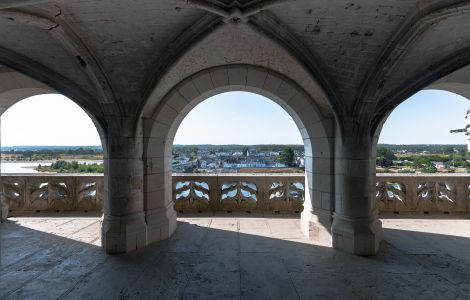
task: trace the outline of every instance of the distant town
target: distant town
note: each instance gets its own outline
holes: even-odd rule
[[[173,172],[182,173],[245,173],[260,172],[273,173],[271,172],[295,173],[304,172],[305,153],[303,145],[174,145],[173,150],[173,161],[172,166]]]
[[[303,145],[174,145],[172,167],[173,173],[303,173],[305,168],[305,154]],[[104,167],[102,163],[103,153],[100,146],[18,146],[18,147],[1,147],[2,173],[15,173],[22,172],[26,168],[35,172],[66,173],[104,173]],[[467,145],[401,145],[381,144],[377,146],[376,167],[377,173],[470,173],[470,155],[467,151]]]

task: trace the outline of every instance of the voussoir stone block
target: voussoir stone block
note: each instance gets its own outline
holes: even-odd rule
[[[276,76],[272,74],[268,74],[264,83],[263,89],[273,94],[277,94],[275,93],[277,92],[281,82],[281,79]]]
[[[189,102],[196,98],[200,96],[200,93],[194,84],[192,80],[187,80],[179,89],[179,93]]]
[[[249,68],[247,72],[247,78],[246,85],[252,87],[259,88],[263,87],[264,84],[267,76],[267,73],[265,72]]]
[[[213,86],[211,77],[209,72],[203,72],[205,73],[199,75],[193,78],[192,79],[194,86],[196,87],[200,94],[203,94],[212,90],[213,90]]]
[[[229,79],[229,84],[232,86],[238,86],[244,88],[246,84],[247,73],[247,69],[245,68],[231,68],[227,70],[227,71]]]
[[[226,69],[217,69],[212,71],[211,70],[210,74],[214,88],[216,88],[225,87],[229,85],[229,80],[228,76],[227,71]]]

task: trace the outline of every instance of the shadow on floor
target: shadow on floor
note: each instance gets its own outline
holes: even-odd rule
[[[441,299],[458,298],[467,299],[470,294],[470,274],[469,265],[470,239],[461,237],[391,229],[384,229],[384,240],[380,254],[373,257],[359,257],[336,251],[330,248],[312,245],[300,238],[263,236],[266,232],[262,230],[250,234],[238,232],[241,222],[236,226],[228,222],[225,230],[210,228],[211,219],[178,221],[178,229],[171,239],[128,254],[112,256],[106,255],[98,246],[20,226],[14,222],[9,221],[0,225],[1,242],[0,299],[195,299],[312,299],[317,298],[358,299]]]

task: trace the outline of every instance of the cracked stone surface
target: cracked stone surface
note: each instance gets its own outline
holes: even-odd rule
[[[361,257],[314,245],[300,234],[299,219],[279,218],[205,217],[179,218],[177,231],[169,240],[123,255],[106,255],[100,248],[99,217],[87,215],[78,217],[65,216],[23,217],[11,218],[0,226],[1,242],[0,299],[311,299],[318,298],[341,299],[350,298],[373,299],[468,299],[470,292],[470,219],[382,219],[384,227],[384,239],[380,253],[373,257]]]

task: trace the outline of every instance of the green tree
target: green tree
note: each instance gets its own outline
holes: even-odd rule
[[[424,170],[424,172],[429,173],[435,173],[437,172],[437,168],[433,165],[432,164],[427,166],[426,167]]]
[[[394,160],[397,160],[397,158],[392,150],[388,148],[382,147],[377,147],[376,163],[379,165],[384,167],[388,167],[392,165]]]
[[[458,150],[459,153],[462,157],[466,157],[467,155],[467,149],[464,147],[460,147]]]
[[[248,156],[248,151],[250,149],[246,146],[245,146],[242,151],[244,156],[246,156],[244,157]]]
[[[443,153],[446,154],[453,154],[454,152],[454,148],[451,146],[444,146],[443,149]]]
[[[289,147],[285,148],[284,148],[282,152],[280,154],[278,161],[285,164],[286,166],[290,167],[294,166],[295,162],[295,154],[293,149]]]

